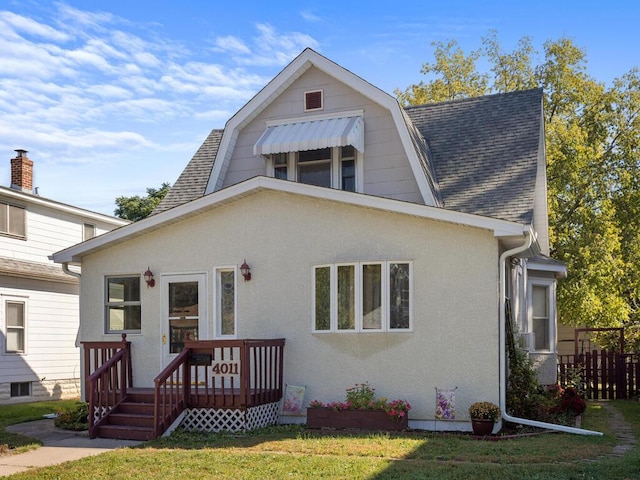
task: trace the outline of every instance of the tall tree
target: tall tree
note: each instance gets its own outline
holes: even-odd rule
[[[128,197],[126,196],[120,196],[115,199],[117,207],[113,213],[118,217],[132,221],[137,221],[149,216],[158,205],[168,192],[170,188],[170,184],[164,181],[159,189],[151,188],[146,189],[147,195],[143,197],[136,195]]]
[[[521,38],[513,52],[503,52],[495,32],[491,32],[483,41],[483,49],[467,57],[456,46],[456,42],[434,43],[436,63],[423,65],[422,73],[430,75],[430,79],[396,92],[401,103],[410,105],[496,92],[504,92],[542,86],[544,94],[551,255],[568,264],[569,276],[558,287],[559,316],[563,323],[599,327],[627,327],[626,334],[632,348],[640,348],[640,71],[635,67],[608,87],[588,75],[586,53],[567,38],[545,41],[543,62],[533,65],[534,50],[528,37]],[[490,66],[490,75],[476,72],[476,62],[485,58]],[[444,95],[442,85],[448,86]]]

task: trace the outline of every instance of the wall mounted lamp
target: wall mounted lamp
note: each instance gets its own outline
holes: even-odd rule
[[[251,280],[251,274],[249,265],[246,263],[246,259],[245,259],[240,267],[240,270],[245,282]]]
[[[155,285],[155,280],[152,272],[151,272],[149,266],[146,271],[143,273],[145,281],[147,285],[147,288],[151,287],[152,289]]]

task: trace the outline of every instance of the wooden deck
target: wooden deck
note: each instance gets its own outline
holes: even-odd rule
[[[133,358],[130,344],[124,335],[121,342],[91,342],[83,343],[85,357],[86,398],[89,403],[90,418],[89,433],[92,438],[99,436],[142,439],[154,438],[162,434],[183,411],[195,409],[232,410],[245,411],[249,409],[269,405],[271,410],[283,396],[283,361],[284,339],[266,340],[185,341],[185,347],[169,365],[155,378],[154,387],[134,387],[131,364]],[[126,425],[131,425],[131,437],[126,436]]]

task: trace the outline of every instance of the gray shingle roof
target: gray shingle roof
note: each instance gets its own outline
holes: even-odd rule
[[[542,89],[535,89],[418,106],[406,108],[406,112],[427,141],[435,168],[445,208],[453,210],[528,224],[532,224],[535,186],[542,120]]]
[[[448,209],[527,224],[532,224],[535,186],[542,120],[542,89],[522,91],[409,107],[405,109],[412,140],[420,157],[425,175],[438,203]],[[154,213],[158,213],[198,198],[204,194],[222,136],[223,130],[213,130],[198,150]]]
[[[152,213],[155,214],[183,204],[203,196],[209,179],[215,158],[222,138],[223,130],[213,129],[204,142],[194,155],[165,197]]]

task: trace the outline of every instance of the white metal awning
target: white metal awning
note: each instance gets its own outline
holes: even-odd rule
[[[302,151],[341,146],[351,145],[359,151],[364,153],[364,124],[362,116],[351,116],[338,118],[324,119],[270,126],[265,130],[254,146],[254,155],[266,155],[276,153]]]

